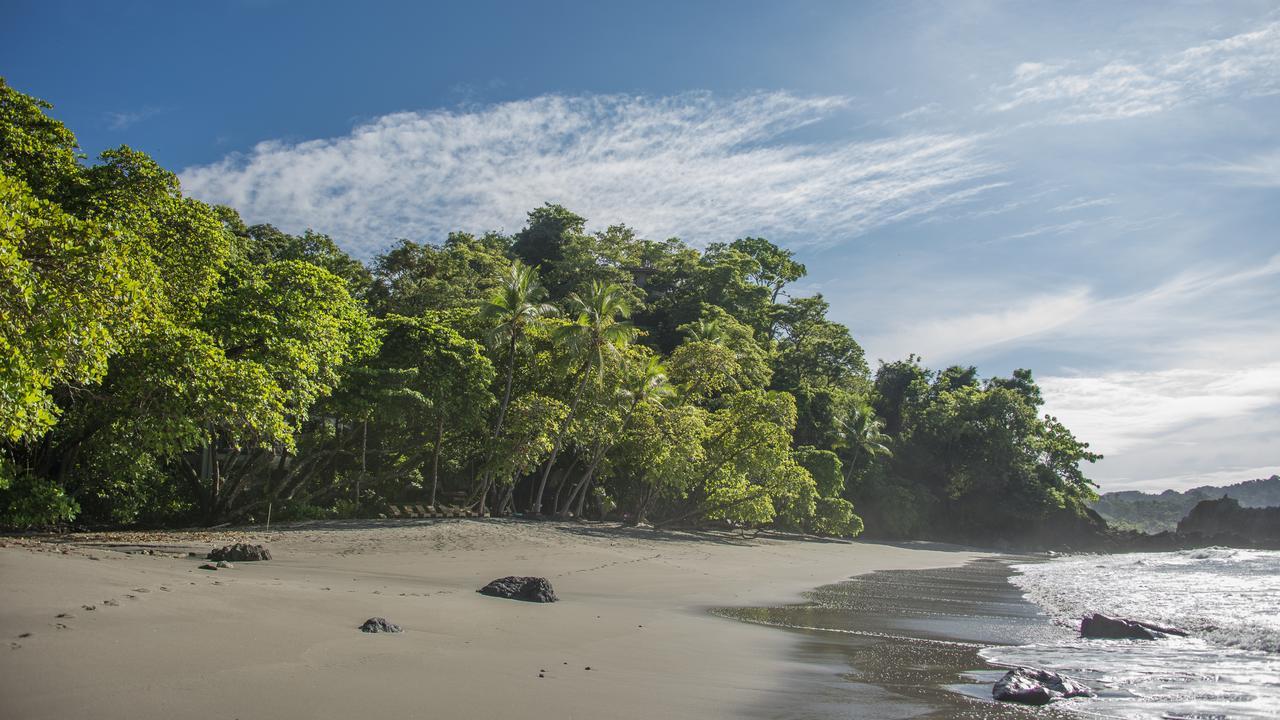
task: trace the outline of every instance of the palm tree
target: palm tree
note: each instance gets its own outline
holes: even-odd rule
[[[624,437],[638,406],[648,400],[661,402],[675,395],[676,391],[666,373],[666,368],[656,356],[650,356],[619,392],[619,398],[627,404],[621,427],[613,436],[613,442],[599,441],[593,449],[588,466],[581,479],[576,483],[560,511],[565,512],[577,500],[577,516],[581,516],[587,492],[596,470],[607,455]]]
[[[865,457],[869,459],[879,456],[892,457],[893,453],[886,443],[892,439],[883,432],[884,423],[870,409],[856,405],[845,420],[838,421],[841,428],[840,446],[851,454],[846,466],[845,481],[847,485],[858,462]]]
[[[601,381],[607,364],[620,356],[621,349],[631,342],[637,334],[636,328],[624,319],[630,318],[631,304],[622,287],[616,284],[594,281],[585,299],[574,292],[568,296],[571,313],[576,318],[571,324],[557,328],[554,337],[555,342],[566,349],[570,358],[578,359],[579,363],[573,377],[575,381],[569,412],[556,433],[552,451],[544,466],[531,510],[535,514],[541,513],[542,501],[548,477],[562,447],[565,432],[572,422],[587,384],[593,376]]]
[[[510,402],[517,351],[529,328],[544,318],[556,314],[555,306],[545,302],[547,292],[540,282],[536,269],[515,260],[489,300],[481,306],[481,316],[490,323],[489,344],[496,349],[505,346],[507,357],[503,395],[492,432],[491,454],[500,435]],[[489,478],[487,472],[481,489],[480,507],[483,513]]]
[[[728,338],[724,329],[716,320],[703,318],[689,324],[685,329],[690,341],[695,342],[702,341],[716,343],[722,343]]]

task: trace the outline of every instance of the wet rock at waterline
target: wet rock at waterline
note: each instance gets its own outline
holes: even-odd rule
[[[362,632],[371,633],[398,633],[403,632],[400,627],[384,618],[378,617],[367,619],[359,628]]]
[[[1156,640],[1170,635],[1187,636],[1186,632],[1176,628],[1163,626],[1148,622],[1112,617],[1096,613],[1083,617],[1080,628],[1080,636],[1085,638],[1106,639],[1127,639]]]
[[[543,603],[556,602],[558,599],[549,581],[544,578],[534,577],[508,576],[493,581],[477,591],[482,594],[492,596],[526,601]]]
[[[1049,671],[1032,668],[1016,668],[1007,672],[993,687],[993,696],[995,700],[1030,705],[1043,705],[1065,698],[1081,696],[1089,696],[1093,693],[1088,687],[1064,676]]]

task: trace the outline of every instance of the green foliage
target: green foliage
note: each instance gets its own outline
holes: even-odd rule
[[[552,450],[557,429],[561,426],[569,411],[565,404],[555,399],[535,394],[528,394],[517,398],[511,403],[506,421],[501,433],[496,440],[494,457],[491,463],[491,470],[501,482],[510,482],[518,475],[528,473],[546,457]]]
[[[79,511],[78,504],[65,493],[55,482],[14,466],[0,458],[0,526],[23,528],[48,525],[72,520]]]
[[[814,480],[819,497],[825,498],[838,497],[844,490],[844,478],[842,474],[842,464],[836,453],[829,450],[823,450],[810,446],[798,447],[794,452],[796,461],[811,474]]]
[[[26,184],[35,196],[58,203],[61,195],[72,190],[68,185],[75,182],[80,173],[78,144],[72,132],[61,123],[47,116],[44,112],[52,107],[49,103],[23,94],[15,90],[0,77],[0,173]]]
[[[68,521],[81,511],[89,521],[125,524],[262,519],[270,506],[278,519],[353,516],[389,499],[435,503],[437,491],[500,512],[541,511],[545,495],[562,514],[623,512],[637,522],[769,524],[846,537],[863,530],[853,502],[878,535],[977,538],[994,531],[1012,536],[1079,514],[1095,495],[1082,467],[1099,458],[1056,419],[1037,415],[1044,400],[1029,370],[983,381],[974,367],[924,368],[916,356],[880,365],[873,379],[861,348],[821,296],[791,296],[790,289],[807,271],[791,251],[754,236],[697,249],[678,239],[646,240],[621,223],[588,233],[586,219],[557,204],[536,208],[518,233],[452,234],[440,245],[401,241],[367,266],[341,250],[340,240],[309,229],[297,236],[183,196],[177,176],[128,146],[105,151],[95,165],[83,165],[73,134],[45,113],[49,106],[0,83],[0,522],[23,525]]]
[[[98,223],[76,219],[51,202],[36,198],[22,181],[0,174],[0,437],[13,441],[36,438],[53,426],[59,413],[52,394],[58,385],[88,385],[99,381],[106,374],[108,358],[141,329],[143,290],[136,280],[139,264],[131,261],[118,237]]]
[[[821,497],[817,501],[813,523],[813,531],[818,534],[840,537],[855,537],[863,533],[864,525],[862,519],[854,513],[854,507],[852,503],[842,498],[836,497]]]

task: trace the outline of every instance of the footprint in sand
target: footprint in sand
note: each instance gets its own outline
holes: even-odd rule
[[[102,604],[106,606],[119,607],[119,602],[113,599],[103,600]]]
[[[58,630],[62,630],[69,629],[69,626],[63,623],[55,623],[54,628]]]
[[[32,636],[32,632],[26,632],[19,634],[17,637],[20,639],[27,638]]]
[[[10,646],[11,650],[15,650],[21,648],[22,646],[20,643],[16,642],[10,642]]]
[[[82,608],[87,611],[92,611],[96,610],[96,606],[92,605],[83,605]]]
[[[68,619],[76,617],[72,613],[59,613],[55,618],[62,619]]]

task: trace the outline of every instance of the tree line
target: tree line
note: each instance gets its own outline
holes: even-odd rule
[[[367,264],[348,256],[331,237],[309,230],[297,236],[183,195],[176,176],[128,146],[110,150],[88,165],[69,129],[47,115],[50,106],[0,83],[0,524],[18,527],[62,523],[153,526],[261,520],[269,508],[283,519],[378,515],[388,502],[461,505],[492,514],[601,518],[662,525],[720,522],[852,537],[867,527],[879,536],[1009,537],[1082,514],[1094,492],[1080,465],[1099,458],[1053,417],[1040,416],[1041,396],[1029,370],[982,380],[972,366],[930,371],[914,356],[871,368],[847,327],[829,319],[826,300],[789,291],[807,272],[790,251],[759,237],[695,247],[679,239],[649,240],[620,223],[591,233],[584,218],[557,204],[535,208],[515,234],[454,232],[437,244],[402,239]]]

